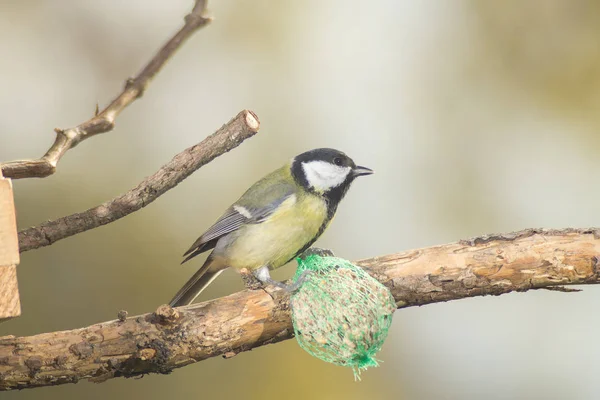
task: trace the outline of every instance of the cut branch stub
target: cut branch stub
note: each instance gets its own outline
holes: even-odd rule
[[[15,213],[11,179],[3,178],[0,172],[0,321],[14,317],[19,316],[21,312],[16,271],[16,267],[19,262],[19,255]]]

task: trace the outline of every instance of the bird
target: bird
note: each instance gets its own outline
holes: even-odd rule
[[[289,162],[262,178],[249,188],[205,233],[200,236],[184,254],[182,264],[202,253],[212,250],[204,263],[171,300],[170,306],[175,307],[191,304],[195,299],[221,272],[230,267],[239,271],[245,269],[264,285],[273,285],[292,292],[297,289],[305,276],[298,278],[295,284],[288,285],[271,279],[269,271],[286,264],[307,250],[321,235],[329,225],[339,205],[355,178],[375,173],[371,169],[358,165],[348,156],[339,150],[328,148],[318,148],[299,154]]]

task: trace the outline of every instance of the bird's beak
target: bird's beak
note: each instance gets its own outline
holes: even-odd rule
[[[356,177],[365,175],[369,175],[374,173],[374,171],[366,167],[361,166],[357,166],[352,169],[352,173],[353,177]]]

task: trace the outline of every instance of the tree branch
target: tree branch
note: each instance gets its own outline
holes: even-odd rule
[[[182,44],[197,30],[210,22],[211,18],[204,16],[207,0],[197,0],[190,14],[186,16],[184,25],[157,53],[135,78],[128,79],[122,92],[104,109],[99,112],[97,108],[95,116],[79,125],[65,130],[56,127],[55,131],[57,135],[54,143],[42,158],[34,160],[21,160],[1,163],[0,168],[5,177],[15,179],[35,177],[44,177],[54,174],[59,161],[67,151],[82,141],[92,136],[110,131],[114,128],[116,118],[125,108],[142,95],[149,83]]]
[[[85,211],[43,223],[39,226],[26,229],[19,232],[19,248],[22,252],[46,246],[65,238],[109,223],[119,219],[148,205],[164,193],[178,184],[199,168],[221,155],[235,148],[245,140],[258,132],[259,126],[258,117],[250,111],[244,110],[213,134],[204,139],[201,143],[191,147],[178,154],[169,162],[128,192],[98,206]]]
[[[293,333],[287,295],[279,289],[244,291],[222,298],[195,305],[174,309],[164,305],[154,313],[129,318],[105,322],[85,328],[18,338],[11,336],[0,338],[0,390],[6,390],[72,383],[85,379],[99,382],[115,377],[128,377],[151,373],[168,373],[176,368],[219,355],[229,358],[240,352],[291,338]],[[600,250],[599,230],[593,229],[540,230],[531,229],[510,234],[484,236],[465,241],[363,260],[356,262],[391,290],[399,307],[415,306],[464,298],[567,285],[600,284],[598,257]]]

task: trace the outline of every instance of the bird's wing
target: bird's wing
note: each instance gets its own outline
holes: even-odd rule
[[[293,183],[289,183],[283,179],[271,174],[261,180],[254,185],[233,205],[201,236],[197,239],[184,255],[188,257],[183,262],[187,261],[191,258],[214,247],[218,239],[240,228],[242,225],[252,223],[259,223],[263,221],[276,210],[278,206],[290,196],[294,194],[296,189]],[[263,205],[259,207],[251,205],[254,199],[261,199]]]

